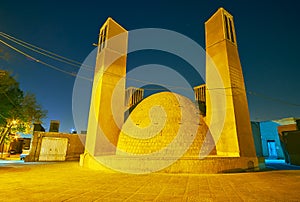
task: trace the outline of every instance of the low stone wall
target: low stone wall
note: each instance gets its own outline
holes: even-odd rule
[[[79,161],[80,157],[80,153],[81,155],[84,151],[85,135],[75,134],[60,133],[52,132],[34,132],[31,142],[30,152],[28,156],[26,156],[25,160],[26,162],[30,162],[39,161],[39,156],[41,151],[42,141],[44,137],[64,138],[68,138],[68,142],[66,154],[65,161]]]

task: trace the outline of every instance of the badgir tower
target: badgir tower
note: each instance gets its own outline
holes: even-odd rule
[[[104,167],[123,172],[134,173],[161,172],[174,173],[217,173],[240,169],[245,170],[256,170],[264,164],[256,156],[252,132],[243,75],[238,52],[233,16],[224,9],[220,7],[205,23],[206,51],[206,84],[194,87],[195,99],[199,105],[186,97],[172,92],[162,92],[151,95],[143,99],[143,90],[132,88],[125,90],[127,50],[128,42],[128,31],[109,17],[100,30],[90,108],[87,134],[86,138],[85,153],[81,155],[81,165],[99,170]]]

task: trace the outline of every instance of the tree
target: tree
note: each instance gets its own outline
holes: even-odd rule
[[[30,132],[33,126],[33,123],[41,123],[44,117],[46,117],[47,111],[43,110],[41,106],[37,103],[35,95],[30,93],[24,93],[19,87],[19,83],[8,73],[0,70],[0,146],[7,140],[10,133],[23,132]]]

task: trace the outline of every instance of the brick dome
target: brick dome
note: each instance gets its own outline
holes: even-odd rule
[[[181,95],[169,92],[161,92],[148,97],[138,104],[134,110],[132,111],[122,128],[117,145],[117,155],[140,155],[162,157],[199,157],[200,152],[215,154],[215,149],[213,140],[209,134],[207,125],[205,123],[196,105],[189,99]]]

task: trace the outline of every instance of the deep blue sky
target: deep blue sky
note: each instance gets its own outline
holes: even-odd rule
[[[105,20],[110,16],[128,30],[153,27],[173,30],[189,37],[205,48],[204,23],[219,7],[223,7],[234,16],[238,45],[247,91],[255,92],[266,97],[250,95],[248,97],[251,119],[256,121],[274,119],[293,116],[300,117],[300,107],[292,104],[300,104],[299,83],[300,67],[299,63],[300,32],[298,8],[300,3],[291,0],[281,1],[261,1],[257,0],[231,1],[196,0],[191,1],[103,1],[6,1],[0,3],[0,31],[63,56],[82,62],[95,47],[91,45],[97,42],[99,29]],[[74,126],[72,116],[72,93],[75,77],[60,72],[34,62],[0,44],[0,56],[6,53],[10,55],[9,60],[0,59],[0,69],[10,70],[20,83],[22,89],[36,94],[38,101],[49,113],[44,125],[48,130],[50,120],[61,120],[60,130],[66,132]],[[49,59],[45,60],[67,71],[76,73],[78,69],[64,64],[55,62]],[[142,65],[143,60],[135,61],[133,56],[129,64],[135,63]],[[278,99],[285,102],[278,102]]]

